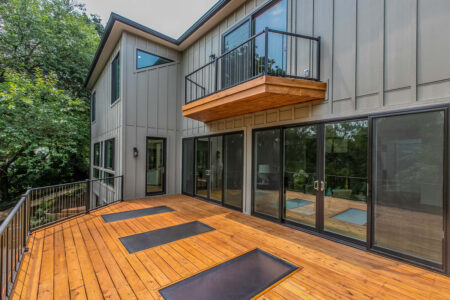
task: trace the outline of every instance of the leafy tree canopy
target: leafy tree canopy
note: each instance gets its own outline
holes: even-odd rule
[[[83,83],[99,41],[99,36],[104,32],[98,16],[88,17],[83,6],[68,0],[1,0],[0,13],[1,24],[0,35],[0,70],[11,69],[33,76],[39,68],[43,74],[55,73],[58,79],[57,86],[70,92],[77,96],[85,95]]]
[[[42,186],[87,178],[89,159],[89,101],[83,82],[104,29],[98,16],[88,16],[83,6],[68,0],[0,0],[0,196],[0,209],[10,205],[29,186]]]

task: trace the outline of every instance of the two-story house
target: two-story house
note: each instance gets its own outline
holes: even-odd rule
[[[132,199],[161,194],[181,193],[284,224],[356,247],[446,273],[450,270],[448,166],[450,83],[450,2],[446,0],[425,1],[397,0],[221,0],[180,37],[175,39],[112,13],[86,82],[87,88],[92,91],[91,130],[91,177],[104,178],[123,175],[124,199]],[[95,187],[93,201],[102,202],[101,187]]]

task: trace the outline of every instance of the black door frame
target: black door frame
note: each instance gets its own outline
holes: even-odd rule
[[[380,112],[369,114],[360,114],[349,117],[339,117],[306,122],[256,128],[252,130],[252,137],[251,188],[251,215],[272,221],[343,244],[407,263],[437,272],[450,275],[450,240],[449,236],[450,228],[450,193],[448,185],[448,181],[450,178],[450,169],[449,165],[450,159],[450,140],[449,136],[450,130],[449,112],[450,108],[450,104],[438,104],[419,107],[393,110],[386,112]],[[321,231],[317,230],[321,225],[323,229],[323,220],[316,219],[316,229],[310,226],[287,220],[282,220],[283,200],[283,194],[280,192],[280,210],[278,218],[271,217],[254,211],[255,156],[254,154],[255,144],[255,132],[264,130],[277,129],[281,129],[281,141],[280,145],[281,149],[281,156],[284,145],[284,138],[283,130],[286,128],[311,125],[324,126],[324,124],[342,121],[354,121],[356,120],[368,120],[367,178],[368,182],[367,193],[367,230],[366,241],[362,241],[327,231]],[[404,255],[400,255],[391,251],[372,247],[373,237],[373,209],[372,190],[373,182],[372,173],[373,119],[379,117],[385,116],[418,113],[432,111],[445,110],[444,173],[443,225],[444,229],[443,248],[443,262],[442,266],[438,266]],[[281,185],[282,193],[284,188],[284,176],[283,171],[280,171],[281,180],[283,180]],[[322,215],[323,207],[316,207],[316,213]],[[318,147],[323,147],[324,137],[321,137],[322,143],[318,142]],[[324,166],[320,166],[320,170],[324,170]],[[324,162],[324,159],[317,160]],[[322,222],[322,224],[317,224],[317,222]]]
[[[370,185],[370,210],[368,226],[368,248],[372,251],[380,254],[386,256],[401,260],[406,262],[448,274],[450,267],[448,259],[449,240],[448,239],[449,226],[448,222],[449,218],[449,199],[448,188],[449,168],[448,164],[449,160],[449,135],[449,117],[448,106],[439,106],[420,109],[390,112],[369,116],[370,140],[370,154],[368,164],[370,167],[369,179]],[[405,115],[417,114],[441,111],[444,111],[444,143],[443,156],[444,160],[443,177],[443,215],[443,230],[444,234],[442,244],[443,249],[442,265],[423,259],[399,252],[374,245],[374,239],[375,235],[374,228],[375,219],[373,207],[372,189],[374,186],[374,180],[372,171],[374,167],[373,162],[373,151],[374,123],[376,119],[388,117],[393,117]]]
[[[144,175],[145,181],[145,195],[148,196],[162,195],[166,194],[166,187],[167,167],[167,141],[166,137],[147,136],[146,139],[146,144],[145,161],[146,159],[145,166],[145,177]],[[147,192],[147,175],[148,155],[148,140],[162,140],[163,142],[163,162],[164,174],[162,177],[162,191],[160,192],[155,192],[151,193]]]
[[[251,214],[258,217],[296,227],[340,242],[361,248],[368,248],[367,243],[368,238],[366,235],[366,241],[356,239],[336,233],[324,230],[324,191],[321,190],[322,184],[321,182],[325,182],[324,176],[325,174],[325,124],[348,121],[368,120],[368,117],[358,116],[351,118],[339,118],[293,124],[291,124],[253,129],[252,134],[252,178],[251,193],[252,197],[251,202]],[[283,212],[285,208],[284,199],[285,178],[284,177],[284,166],[281,165],[280,169],[281,191],[279,199],[279,209],[278,217],[274,217],[256,212],[254,208],[255,200],[254,194],[255,174],[255,157],[254,153],[255,147],[255,133],[259,131],[271,130],[276,129],[280,130],[280,163],[283,164],[284,157],[284,130],[290,128],[299,127],[302,126],[316,126],[317,130],[317,160],[316,164],[317,180],[319,184],[316,194],[316,222],[315,227],[290,220],[283,219]]]
[[[182,141],[182,158],[183,156],[182,166],[184,166],[184,140],[193,140],[194,149],[192,155],[191,155],[193,167],[193,184],[192,188],[193,192],[192,194],[187,193],[182,190],[182,194],[196,198],[211,203],[243,212],[243,201],[245,188],[243,184],[242,188],[241,207],[236,207],[229,204],[225,203],[225,172],[225,167],[223,164],[222,175],[222,200],[220,201],[214,200],[210,198],[210,181],[208,178],[208,196],[207,198],[200,196],[196,194],[196,151],[197,151],[196,142],[199,138],[208,138],[208,151],[210,151],[210,144],[209,140],[213,137],[222,136],[222,161],[225,154],[225,137],[229,135],[242,134],[243,152],[244,157],[245,155],[245,136],[244,131],[234,131],[230,132],[199,136],[183,138]],[[242,166],[242,178],[244,178],[244,166]],[[182,186],[184,181],[184,175],[182,169]],[[210,164],[210,155],[208,155],[208,160]]]

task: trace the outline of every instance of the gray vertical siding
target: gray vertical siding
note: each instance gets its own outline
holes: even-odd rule
[[[212,122],[206,124],[185,118],[179,114],[182,137],[239,130],[244,130],[246,143],[244,162],[244,211],[250,214],[251,186],[252,129],[283,124],[298,123],[337,117],[349,117],[361,114],[450,102],[450,18],[450,1],[446,0],[427,1],[421,0],[288,0],[288,31],[321,37],[321,81],[327,82],[327,91],[325,100],[295,105]],[[184,76],[207,62],[210,54],[220,55],[221,39],[223,33],[260,7],[267,1],[247,1],[247,2],[182,53],[182,84],[184,84]],[[294,61],[288,52],[288,68],[304,68],[304,57],[298,59],[301,63],[296,66],[291,65]]]
[[[122,53],[120,50],[120,41],[115,50],[111,56],[105,68],[95,84],[91,92],[96,92],[96,120],[91,125],[91,151],[93,151],[93,144],[99,142],[114,138],[116,144],[116,152],[114,164],[115,168],[114,172],[110,172],[120,176],[122,172],[122,153],[117,150],[121,148],[123,143],[122,129],[123,121],[123,100],[123,89],[121,88],[121,95],[115,103],[111,105],[111,71],[110,64],[119,51],[122,58]],[[123,76],[121,76],[121,87],[123,86]]]
[[[328,84],[327,95],[325,101],[297,105],[260,113],[256,113],[207,124],[181,117],[180,124],[184,136],[203,134],[213,131],[226,130],[232,122],[234,128],[242,127],[241,120],[245,120],[245,126],[263,126],[267,124],[297,122],[364,113],[446,102],[450,100],[450,45],[447,40],[450,35],[450,0],[436,0],[431,3],[424,0],[400,0],[396,1],[376,0],[288,0],[288,31],[322,37],[321,58],[321,80]],[[223,33],[260,7],[267,1],[248,1],[182,53],[182,68],[184,76],[207,62],[210,54],[220,55],[221,39]]]
[[[181,107],[184,103],[184,76],[208,62],[210,54],[221,55],[221,35],[264,4],[268,0],[252,0],[245,3],[184,51],[180,53],[125,32],[116,50],[121,51],[122,63],[122,85],[121,100],[113,106],[109,105],[110,77],[108,63],[93,89],[97,92],[97,120],[92,126],[92,142],[113,137],[117,138],[116,173],[125,175],[125,199],[144,197],[145,190],[146,136],[165,137],[167,141],[167,184],[166,189],[168,193],[181,192],[181,141],[183,137],[239,130],[244,130],[245,136],[244,181],[245,211],[249,212],[251,172],[251,130],[260,127],[302,122],[439,103],[448,103],[450,99],[450,17],[450,0],[433,0],[431,6],[428,0],[288,0],[288,31],[321,37],[321,80],[327,83],[326,100],[295,105],[212,122],[208,124],[182,117]],[[135,70],[136,48],[172,59],[175,63],[139,70]],[[304,69],[308,64],[305,50],[296,61],[288,54],[288,68]],[[138,159],[132,156],[133,146],[139,149]]]
[[[179,74],[178,74],[180,55],[175,51],[127,33],[124,33],[122,38],[124,42],[124,74],[126,85],[124,93],[125,104],[124,109],[125,121],[124,132],[124,173],[125,177],[124,186],[124,199],[133,199],[145,196],[146,152],[146,137],[166,137],[167,153],[167,161],[166,172],[167,176],[166,189],[167,193],[175,193],[176,177],[176,153],[177,105]],[[174,60],[174,63],[136,70],[136,48]],[[136,159],[133,155],[133,147],[137,147],[139,154]]]

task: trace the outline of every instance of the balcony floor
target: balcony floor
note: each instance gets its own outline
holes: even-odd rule
[[[122,202],[57,224],[32,233],[29,242],[29,251],[25,254],[12,294],[12,299],[104,299],[144,299],[161,298],[157,290],[163,287],[258,247],[303,268],[265,292],[259,299],[320,299],[365,298],[394,299],[444,299],[450,296],[450,278],[318,237],[182,195],[171,195]],[[133,254],[129,254],[117,238],[124,236],[188,222],[198,220],[217,229],[213,231]],[[131,210],[167,204],[176,211],[172,212],[110,223],[105,223],[99,215],[107,213]]]

